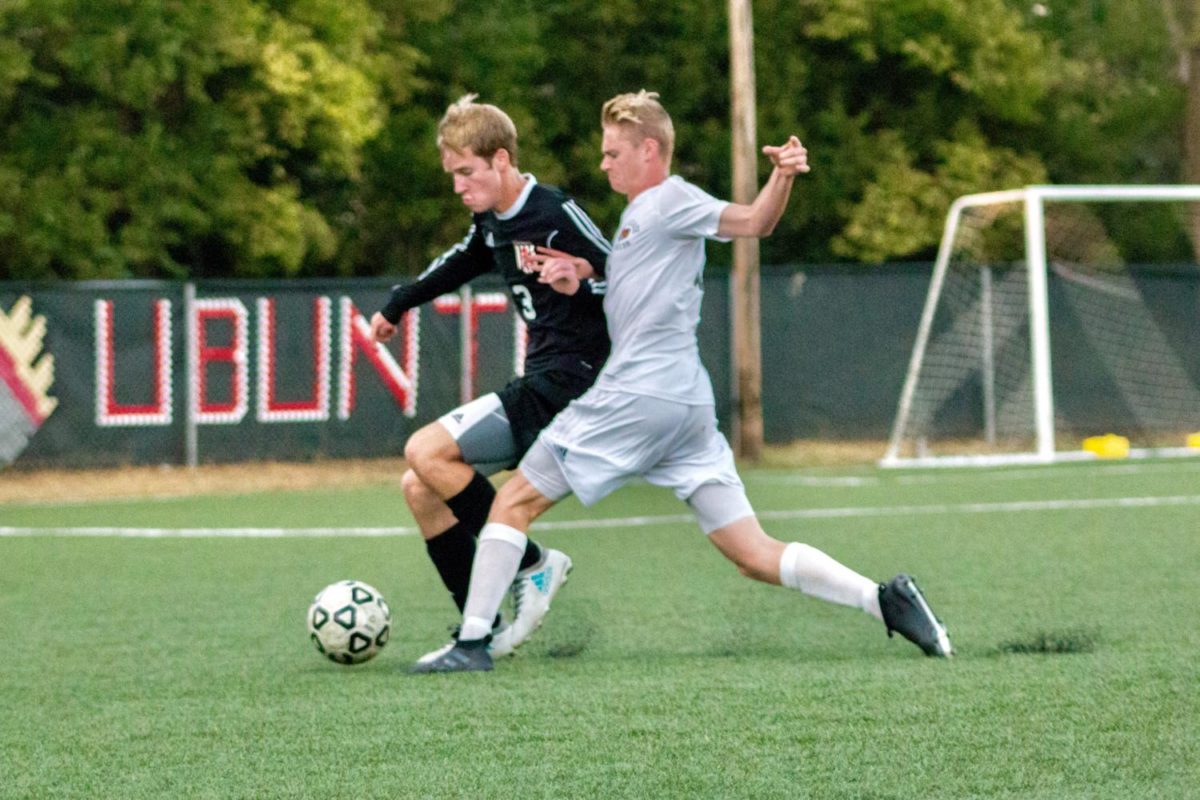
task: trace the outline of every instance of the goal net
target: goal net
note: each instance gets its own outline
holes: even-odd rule
[[[1112,455],[1200,455],[1200,268],[1188,233],[1190,216],[1200,205],[1200,186],[1144,187],[1035,187],[961,197],[949,212],[883,466],[981,465],[1003,463],[1037,463]]]

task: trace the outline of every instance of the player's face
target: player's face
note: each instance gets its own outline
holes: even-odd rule
[[[642,149],[636,145],[621,126],[609,125],[603,127],[601,170],[605,172],[613,190],[619,193],[628,195],[634,188],[640,185],[645,166]]]
[[[442,164],[445,171],[451,174],[455,192],[472,212],[479,213],[494,209],[501,200],[501,175],[498,167],[502,150],[494,156],[491,163],[482,157],[475,155],[469,148],[461,153],[444,147],[442,151]]]

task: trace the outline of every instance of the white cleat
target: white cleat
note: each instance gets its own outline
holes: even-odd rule
[[[511,624],[494,632],[490,650],[494,657],[508,656],[527,641],[542,623],[550,608],[551,602],[566,580],[573,566],[570,558],[561,551],[545,548],[542,561],[518,573],[511,587],[515,614]]]

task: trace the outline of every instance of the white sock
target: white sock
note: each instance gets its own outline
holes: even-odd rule
[[[512,527],[498,523],[487,523],[481,531],[473,564],[468,595],[464,608],[464,621],[459,635],[462,640],[473,640],[482,638],[491,633],[492,624],[503,600],[515,577],[528,540],[524,533]]]
[[[782,585],[826,601],[858,608],[882,621],[882,615],[878,600],[878,584],[843,565],[824,553],[806,544],[794,542],[786,546],[780,561],[780,578]]]

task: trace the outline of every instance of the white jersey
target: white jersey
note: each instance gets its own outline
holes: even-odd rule
[[[700,318],[706,238],[728,240],[717,235],[720,217],[728,203],[717,199],[679,177],[675,175],[636,196],[623,212],[606,266],[607,292],[603,303],[613,347],[596,383],[597,388],[650,396],[690,405],[715,405],[710,379],[701,362],[696,332]]]

